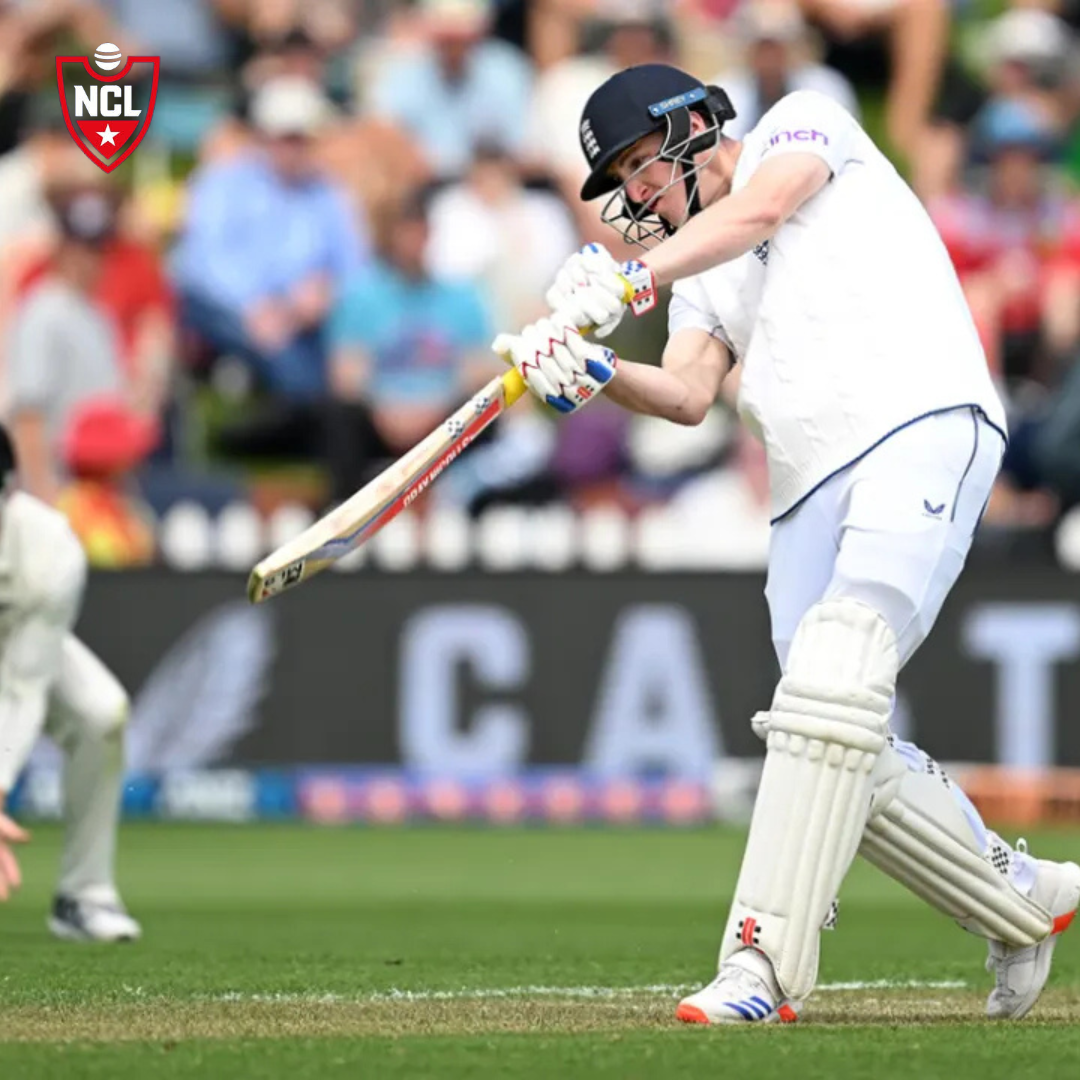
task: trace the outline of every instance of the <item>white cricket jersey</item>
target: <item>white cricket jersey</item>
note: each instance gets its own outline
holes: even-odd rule
[[[819,485],[899,429],[923,416],[963,406],[974,406],[1005,436],[1006,422],[970,312],[945,247],[921,203],[859,125],[844,109],[822,94],[801,90],[780,100],[744,139],[731,190],[741,190],[761,163],[785,154],[812,153],[828,163],[832,179],[753,252],[674,284],[668,329],[704,328],[726,342],[742,366],[738,410],[745,422],[763,438],[768,456],[773,520],[786,515]]]
[[[62,514],[28,494],[16,492],[0,500],[0,791],[9,790],[44,723],[49,693],[59,673],[63,643],[77,617],[86,577],[86,560],[82,547]]]

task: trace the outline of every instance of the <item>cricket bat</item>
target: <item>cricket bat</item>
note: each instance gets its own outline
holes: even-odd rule
[[[418,444],[342,504],[311,525],[308,529],[264,558],[251,572],[248,583],[248,600],[259,604],[305,581],[366,542],[418,498],[429,486],[490,424],[525,393],[525,383],[516,369],[494,378]]]

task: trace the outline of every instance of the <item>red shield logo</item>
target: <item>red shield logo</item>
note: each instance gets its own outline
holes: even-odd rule
[[[159,57],[131,56],[116,74],[104,75],[94,70],[95,63],[103,67],[118,67],[119,49],[115,59],[102,60],[106,48],[115,50],[115,46],[100,46],[94,58],[74,56],[56,56],[56,71],[59,95],[67,128],[76,144],[91,161],[105,172],[112,172],[137,148],[149,128],[156,100],[159,70]],[[126,78],[134,72],[136,78]]]

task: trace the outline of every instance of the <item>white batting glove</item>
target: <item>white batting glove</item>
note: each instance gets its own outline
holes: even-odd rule
[[[636,260],[619,264],[602,245],[590,243],[568,258],[546,295],[548,306],[581,328],[592,327],[598,337],[606,337],[619,325],[628,304],[636,316],[654,308],[657,299],[654,275],[644,264]]]
[[[591,401],[616,374],[617,357],[610,348],[586,340],[569,320],[557,316],[542,319],[525,327],[518,335],[500,334],[491,347],[517,369],[531,392],[561,413],[571,413]]]

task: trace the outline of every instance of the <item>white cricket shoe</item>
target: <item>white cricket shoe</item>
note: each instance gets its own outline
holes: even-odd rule
[[[130,916],[119,901],[106,902],[84,899],[76,899],[58,895],[54,900],[52,912],[48,920],[49,929],[58,938],[71,941],[92,942],[130,942],[138,940],[142,933],[139,923]]]
[[[1038,868],[1031,898],[1046,909],[1054,918],[1052,933],[1036,945],[1024,947],[1010,947],[1000,942],[990,941],[986,968],[995,975],[996,984],[987,1001],[987,1016],[992,1019],[1019,1019],[1026,1015],[1037,1001],[1048,978],[1054,949],[1059,937],[1073,920],[1080,902],[1080,866],[1073,862],[1059,863],[1037,859]],[[1026,844],[1020,840],[1017,850],[1026,851]]]
[[[754,949],[742,949],[725,961],[715,979],[701,990],[681,1001],[676,1010],[676,1018],[687,1023],[710,1024],[738,1024],[760,1022],[795,1022],[799,1007],[783,998],[768,959]]]

